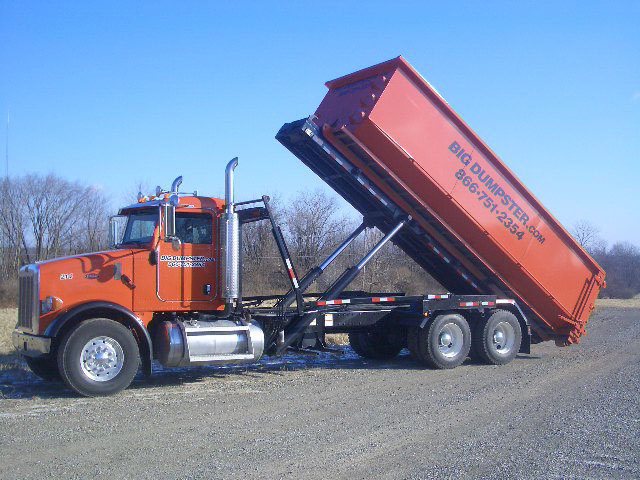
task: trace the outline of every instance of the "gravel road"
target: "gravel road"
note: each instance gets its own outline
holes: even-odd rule
[[[640,478],[640,309],[599,309],[591,319],[588,335],[579,345],[561,349],[547,343],[535,346],[532,356],[523,355],[507,366],[497,367],[469,363],[450,371],[421,370],[406,355],[385,363],[360,360],[348,349],[341,355],[289,357],[250,368],[200,368],[196,370],[163,371],[148,380],[140,377],[130,389],[112,398],[90,399],[73,397],[61,387],[36,381],[31,375],[4,377],[0,385],[0,478],[256,478],[407,479],[444,478]]]

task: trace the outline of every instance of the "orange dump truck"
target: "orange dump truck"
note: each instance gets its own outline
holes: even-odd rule
[[[166,368],[258,362],[262,356],[304,349],[324,350],[326,333],[347,333],[352,349],[363,358],[390,359],[407,347],[416,363],[438,369],[459,367],[470,355],[490,365],[508,364],[519,353],[529,353],[531,344],[550,339],[564,346],[579,340],[604,278],[604,272],[443,100],[403,59],[398,58],[327,83],[329,92],[312,117],[284,125],[276,138],[360,212],[364,221],[319,264],[300,277],[289,254],[285,240],[271,213],[268,196],[239,202],[234,198],[235,158],[226,164],[224,200],[180,191],[182,177],[121,209],[110,221],[110,250],[55,259],[21,267],[18,320],[12,341],[33,372],[45,380],[61,380],[78,393],[89,396],[111,395],[129,386],[139,369],[149,376],[158,364]],[[448,290],[412,295],[382,292],[354,292],[347,289],[367,263],[389,242],[394,242]],[[291,286],[288,292],[270,297],[245,297],[241,291],[243,226],[258,221],[268,221]],[[364,230],[376,227],[384,234],[375,246],[334,280],[325,291],[309,294],[310,287]]]
[[[535,335],[541,340],[555,339],[559,343],[576,343],[582,334],[600,289],[604,284],[605,272],[546,209],[515,175],[460,117],[430,84],[417,73],[405,59],[400,57],[328,82],[329,91],[313,116],[306,121],[286,125],[277,137],[304,162],[365,216],[372,211],[387,213],[375,223],[384,232],[390,227],[398,210],[412,216],[415,223],[392,240],[451,292],[492,294],[516,299],[529,316]],[[331,144],[349,163],[348,167],[319,149],[306,149],[293,138],[316,137],[311,146],[320,140]],[[350,176],[358,183],[359,175],[381,190],[393,204],[385,205],[366,191],[366,185],[361,182],[361,188],[346,186]]]

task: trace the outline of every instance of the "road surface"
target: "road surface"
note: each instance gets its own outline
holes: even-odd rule
[[[259,367],[164,370],[150,379],[138,378],[130,389],[112,398],[89,399],[74,397],[62,387],[41,382],[29,374],[3,378],[0,387],[0,478],[131,478],[312,479],[543,478],[640,478],[640,309],[600,309],[594,314],[582,343],[563,349],[548,343],[534,346],[532,355],[523,355],[507,366],[497,367],[469,363],[450,371],[424,370],[405,355],[391,362],[363,361],[347,349],[343,355],[298,356],[264,362]]]

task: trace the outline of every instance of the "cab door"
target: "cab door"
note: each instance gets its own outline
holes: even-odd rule
[[[189,307],[191,302],[210,302],[214,300],[216,294],[215,281],[217,277],[217,264],[213,248],[215,237],[213,216],[207,212],[179,212],[175,213],[176,236],[180,241],[179,248],[175,249],[171,241],[160,240],[158,249],[157,274],[157,294],[159,299],[164,302],[178,303],[182,307]]]

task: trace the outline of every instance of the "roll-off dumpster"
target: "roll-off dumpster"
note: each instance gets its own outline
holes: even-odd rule
[[[517,299],[532,321],[532,328],[540,340],[554,339],[560,344],[575,343],[585,331],[585,326],[605,277],[604,271],[498,157],[460,117],[430,84],[401,57],[388,61],[327,82],[328,92],[313,116],[307,120],[284,125],[277,138],[364,215],[380,214],[375,221],[380,230],[389,231],[398,209],[414,218],[412,228],[401,231],[393,241],[450,291],[459,293],[493,294]],[[348,161],[354,177],[364,178],[381,190],[394,203],[394,208],[383,208],[368,196],[366,183],[349,182],[326,167],[333,161],[310,142],[302,143],[303,135],[320,137],[338,150]]]

